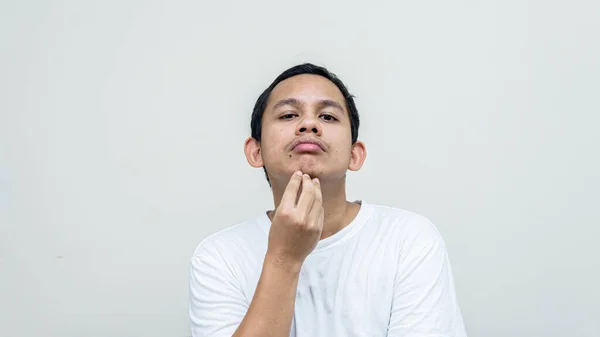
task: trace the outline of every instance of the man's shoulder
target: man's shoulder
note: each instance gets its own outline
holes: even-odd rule
[[[383,204],[371,204],[373,210],[372,215],[380,221],[387,223],[401,224],[405,225],[414,226],[421,226],[425,225],[428,226],[433,223],[425,216],[419,213],[402,208],[398,207],[391,206]]]
[[[373,209],[375,214],[378,215],[387,217],[389,220],[393,221],[402,220],[406,220],[411,218],[415,218],[424,217],[420,214],[407,210],[403,208],[392,206],[384,204],[372,204]]]
[[[225,228],[211,234],[204,238],[196,248],[193,255],[197,256],[205,254],[216,254],[221,255],[226,252],[231,253],[238,251],[244,251],[250,245],[259,245],[266,242],[269,233],[265,231],[265,219],[262,217],[255,217],[255,218],[238,223]]]
[[[397,237],[403,241],[418,241],[425,243],[436,241],[442,242],[443,240],[437,228],[429,218],[421,214],[401,208],[380,204],[372,204],[373,211],[370,218],[371,226],[376,227],[380,230],[385,231],[387,235],[391,235]]]

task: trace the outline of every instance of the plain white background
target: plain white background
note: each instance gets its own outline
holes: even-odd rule
[[[355,96],[363,120],[359,137],[368,144],[368,158],[361,172],[349,173],[349,198],[403,208],[426,215],[437,225],[446,240],[455,273],[458,295],[470,337],[598,337],[600,306],[599,194],[600,186],[600,30],[598,1],[567,1],[162,1],[1,1],[0,10],[0,336],[169,336],[188,337],[188,261],[195,247],[206,235],[255,216],[273,205],[262,170],[249,168],[241,148],[248,134],[251,109],[260,92],[285,68],[307,61],[326,66],[342,78]]]

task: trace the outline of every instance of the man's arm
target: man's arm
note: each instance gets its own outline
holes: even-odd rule
[[[219,264],[217,254],[208,254],[205,259],[195,258],[192,263],[190,316],[192,323],[192,336],[197,337],[287,337],[290,333],[299,274],[303,262],[318,243],[323,229],[323,219],[322,196],[319,181],[297,172],[290,179],[273,219],[269,234],[268,247],[259,281],[250,305],[246,308],[242,294],[226,271],[223,263]]]
[[[212,243],[208,241],[201,244],[196,251],[190,262],[190,304],[189,309],[192,337],[212,336],[217,337],[231,337],[248,310],[248,303],[236,279],[230,271],[229,265]]]
[[[197,337],[266,336],[289,336],[294,307],[300,267],[294,268],[279,264],[266,256],[262,271],[252,302],[249,306],[244,296],[235,281],[227,271],[227,263],[214,252],[214,247],[207,244],[192,258],[191,265],[190,292],[190,312],[192,336]]]
[[[296,268],[289,268],[279,264],[275,261],[271,261],[267,257],[253,298],[249,308],[239,327],[233,335],[233,337],[252,337],[257,336],[280,337],[289,336],[294,309],[300,267]]]
[[[394,295],[388,333],[388,337],[466,337],[464,325],[455,292],[452,272],[444,243],[432,224],[427,220],[423,218],[418,220],[431,229],[428,242],[411,248],[401,260],[396,277]]]

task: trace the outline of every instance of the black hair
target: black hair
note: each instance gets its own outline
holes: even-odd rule
[[[329,80],[336,85],[344,97],[349,116],[351,132],[352,144],[356,143],[358,139],[358,133],[360,121],[358,111],[354,102],[354,96],[348,90],[344,84],[335,74],[330,72],[326,68],[308,63],[304,63],[290,68],[281,73],[263,92],[258,98],[254,106],[251,118],[251,137],[260,142],[262,133],[262,117],[267,106],[270,95],[276,85],[285,80],[294,76],[305,74],[319,75]],[[267,173],[266,168],[263,167],[268,181],[270,183]]]

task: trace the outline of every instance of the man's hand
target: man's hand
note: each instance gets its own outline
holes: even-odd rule
[[[269,234],[268,247],[260,278],[255,292],[247,312],[232,337],[256,337],[263,336],[284,337],[290,335],[291,324],[293,315],[300,270],[305,259],[315,248],[320,238],[323,228],[324,211],[322,205],[322,197],[320,184],[317,179],[311,180],[309,176],[297,171],[291,178],[285,190],[280,203],[275,212]]]
[[[311,180],[309,176],[298,171],[291,178],[285,190],[280,203],[275,212],[269,235],[267,255],[271,262],[279,264],[284,267],[299,271],[305,259],[315,248],[320,238],[323,228],[324,211],[322,205],[322,196],[320,184],[317,178]]]

